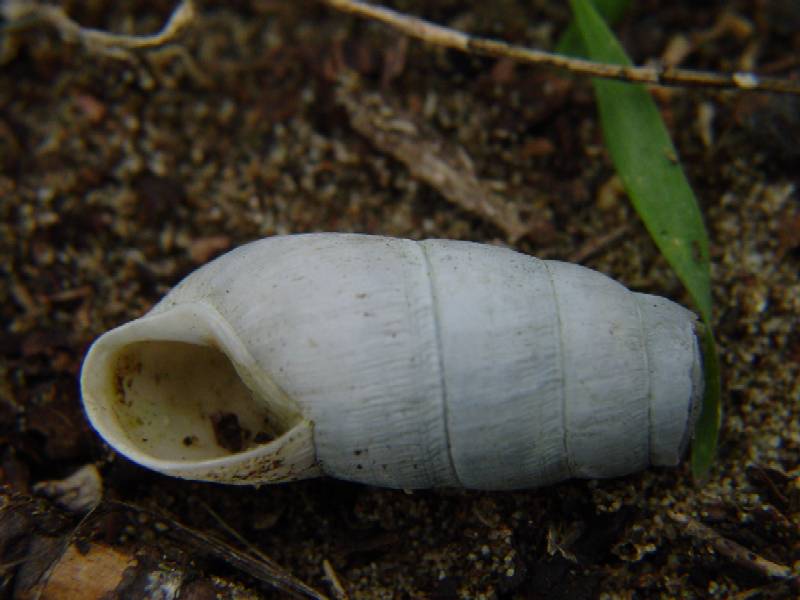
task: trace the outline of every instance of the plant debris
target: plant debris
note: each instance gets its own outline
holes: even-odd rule
[[[589,81],[529,65],[399,41],[384,28],[339,14],[318,3],[262,1],[211,6],[198,2],[192,24],[163,47],[128,50],[124,61],[63,40],[56,29],[35,25],[0,32],[14,50],[0,67],[0,385],[0,483],[6,486],[0,511],[0,593],[34,586],[48,565],[66,555],[71,572],[85,560],[107,560],[108,582],[133,558],[140,574],[178,573],[182,598],[286,597],[258,579],[265,568],[255,549],[309,588],[353,598],[428,598],[737,597],[795,598],[797,574],[776,581],[738,563],[670,518],[671,512],[687,516],[764,560],[794,569],[800,560],[800,334],[800,248],[797,221],[800,199],[792,98],[659,89],[657,99],[701,204],[711,236],[717,335],[723,368],[726,417],[716,464],[703,488],[694,486],[686,464],[612,480],[567,482],[554,487],[508,493],[431,490],[409,494],[326,479],[259,488],[221,486],[160,477],[113,454],[92,431],[81,408],[77,382],[83,357],[92,340],[108,329],[144,314],[201,261],[259,237],[313,231],[352,231],[421,239],[435,237],[506,243],[517,235],[516,250],[548,258],[578,258],[633,288],[691,304],[614,182],[597,122]],[[700,3],[683,0],[656,7],[634,3],[617,30],[637,62],[663,56],[670,39],[709,32],[731,12],[755,26],[745,39],[726,31],[693,46],[685,62],[726,73],[749,61],[783,79],[800,77],[796,1]],[[523,229],[508,231],[485,214],[464,209],[358,130],[340,102],[342,64],[357,73],[352,111],[397,113],[415,129],[399,143],[420,145],[458,181],[476,180],[481,189],[513,206]],[[570,16],[560,2],[432,3],[409,0],[401,8],[428,20],[525,47],[552,48]],[[82,27],[128,35],[150,35],[163,29],[178,2],[51,2]],[[89,463],[102,475],[104,499],[86,521],[31,493],[37,482],[58,482]],[[246,563],[240,566],[225,559],[230,545]],[[181,534],[166,516],[199,534]]]

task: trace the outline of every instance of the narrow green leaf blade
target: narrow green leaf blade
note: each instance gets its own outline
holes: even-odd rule
[[[655,242],[690,293],[707,327],[707,333],[704,341],[706,390],[702,412],[695,431],[692,459],[693,474],[700,479],[705,474],[713,461],[721,416],[719,367],[711,327],[712,310],[708,237],[695,197],[679,163],[677,154],[655,103],[642,85],[597,79],[594,83],[605,140],[612,160],[634,206]],[[631,65],[630,61],[619,43],[589,0],[570,0],[576,22],[589,57],[601,62]]]
[[[711,298],[708,237],[692,191],[678,161],[677,154],[653,100],[642,87],[613,81],[594,81],[606,143],[613,161],[633,204],[654,240],[686,286],[705,321],[711,317]]]
[[[574,18],[569,24],[560,37],[555,47],[555,52],[559,54],[574,56],[586,56],[587,52],[576,24]],[[630,5],[632,0],[592,0],[597,10],[608,23],[613,24],[620,20]]]
[[[714,337],[710,328],[706,328],[703,340],[704,372],[706,386],[703,407],[695,428],[695,437],[692,444],[691,466],[693,475],[699,482],[704,479],[714,461],[719,430],[722,416],[720,392],[721,384],[719,362]]]

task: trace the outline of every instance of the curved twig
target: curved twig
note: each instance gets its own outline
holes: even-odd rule
[[[161,30],[152,35],[135,35],[117,34],[101,30],[83,27],[70,18],[61,7],[24,0],[8,0],[0,3],[0,15],[8,21],[7,27],[11,29],[39,22],[45,23],[55,28],[64,39],[78,41],[94,51],[118,57],[126,51],[158,47],[173,41],[178,34],[196,18],[196,11],[192,0],[183,0],[174,10]]]

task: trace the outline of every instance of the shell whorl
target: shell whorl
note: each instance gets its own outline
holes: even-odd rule
[[[95,428],[120,452],[149,467],[180,476],[240,483],[287,480],[324,473],[345,479],[398,488],[455,487],[503,489],[534,487],[570,477],[611,477],[633,472],[649,465],[675,465],[689,440],[702,389],[701,360],[692,313],[665,299],[631,292],[608,277],[580,266],[536,259],[504,248],[443,240],[415,241],[345,234],[312,234],[264,239],[238,248],[189,275],[146,316],[100,337],[86,358],[82,378],[84,402]],[[188,420],[179,422],[180,384],[160,396],[154,372],[182,348],[158,346],[175,342],[214,350],[177,363],[201,362],[202,368],[178,367],[198,399]],[[219,415],[232,411],[247,434],[243,448],[219,448]],[[121,363],[132,358],[130,348],[139,349],[139,374],[131,376],[131,391],[121,400],[117,387]],[[163,443],[141,442],[149,422],[170,421],[158,431]],[[257,441],[259,428],[272,428],[275,439],[267,444]],[[180,445],[193,434],[198,442],[188,450]],[[134,433],[129,423],[144,422]]]

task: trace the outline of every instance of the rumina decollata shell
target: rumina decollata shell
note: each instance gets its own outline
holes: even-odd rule
[[[186,278],[145,316],[106,333],[91,346],[80,375],[84,405],[94,427],[114,449],[143,466],[178,477],[232,483],[280,482],[322,475],[395,488],[457,487],[495,490],[533,487],[572,477],[613,477],[655,465],[676,465],[690,437],[704,387],[694,314],[667,299],[632,292],[600,273],[568,263],[541,260],[499,247],[444,240],[417,241],[351,234],[313,234],[269,238],[245,245],[209,263]]]

